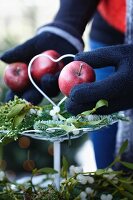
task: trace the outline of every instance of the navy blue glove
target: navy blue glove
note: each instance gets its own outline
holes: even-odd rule
[[[32,58],[36,55],[41,53],[44,51],[51,49],[56,51],[61,55],[65,54],[70,53],[74,54],[77,53],[77,49],[71,44],[68,41],[57,35],[49,32],[43,32],[28,40],[22,44],[5,52],[0,58],[1,60],[7,63],[22,62],[28,64]]]
[[[73,45],[63,38],[55,34],[48,32],[43,32],[22,44],[14,48],[13,48],[6,52],[1,56],[1,60],[7,63],[22,62],[26,63],[28,64],[33,57],[38,54],[41,53],[46,50],[51,49],[56,51],[61,55],[69,53],[76,54],[78,51]],[[42,78],[41,83],[41,89],[50,97],[54,97],[59,94],[58,79],[59,73],[55,74],[57,75],[48,74]],[[29,94],[30,92],[31,97],[23,95],[23,93],[21,97],[25,97],[25,99],[31,102],[33,101],[34,93],[32,96],[31,89],[29,89]],[[14,95],[14,91],[10,91],[7,95],[9,97],[5,99],[13,99]],[[62,61],[66,64],[68,62],[72,61],[72,58],[69,58]],[[36,100],[34,98],[34,103],[37,104],[38,100],[37,101],[37,97]],[[23,92],[26,93],[28,92],[28,88],[26,88],[26,91]],[[38,97],[40,99],[39,102],[43,99]]]
[[[18,97],[26,100],[34,105],[38,105],[40,102],[41,104],[41,102],[43,98],[42,94],[40,94],[40,93],[34,86],[30,85],[31,86],[28,86],[26,90],[22,92],[15,92],[11,90],[7,90],[9,91],[7,92],[5,98],[5,102],[9,102],[7,101],[12,100],[14,99],[14,96],[18,96]]]
[[[76,54],[75,60],[79,60],[83,61],[87,63],[94,68],[97,68],[109,66],[114,66],[116,70],[114,74],[103,80],[97,82],[89,83],[85,83],[78,85],[73,88],[71,92],[68,100],[66,103],[66,107],[69,112],[75,115],[87,110],[89,110],[93,108],[98,100],[103,99],[107,99],[109,106],[107,107],[103,107],[97,110],[97,114],[108,114],[123,110],[128,109],[133,107],[133,45],[117,45],[115,46],[105,47],[93,51],[80,53]]]

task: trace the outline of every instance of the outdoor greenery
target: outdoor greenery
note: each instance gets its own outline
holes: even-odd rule
[[[133,179],[131,171],[133,170],[133,164],[121,161],[121,156],[126,149],[129,142],[125,141],[114,161],[109,167],[92,172],[83,172],[82,167],[73,166],[69,166],[68,162],[64,156],[62,159],[61,182],[59,192],[54,185],[54,174],[58,172],[51,168],[45,168],[37,169],[35,166],[32,171],[32,174],[29,179],[20,184],[17,180],[13,181],[7,175],[6,171],[1,170],[0,175],[0,199],[5,200],[5,199],[18,200],[24,199],[25,200],[47,200],[51,199],[60,200],[73,200],[98,199],[105,200],[120,199],[127,200],[133,199]],[[0,119],[1,143],[5,144],[9,143],[13,140],[17,140],[21,136],[22,132],[29,130],[29,134],[32,130],[36,130],[32,134],[36,137],[44,137],[49,140],[53,140],[53,138],[68,137],[69,141],[74,136],[80,136],[80,129],[89,128],[93,129],[108,125],[113,122],[119,119],[124,120],[129,120],[118,114],[114,114],[110,116],[101,116],[93,115],[97,110],[103,106],[108,106],[108,102],[105,100],[99,100],[93,109],[82,113],[74,117],[65,111],[63,104],[60,109],[57,107],[52,108],[52,105],[38,106],[34,106],[23,99],[15,97],[14,100],[7,103],[3,103],[0,107]],[[44,175],[43,179],[40,183],[36,184],[33,183],[33,179],[40,175]],[[124,167],[124,170],[113,170],[113,168],[118,163]],[[59,130],[50,132],[46,130],[50,128],[59,128]],[[29,160],[26,164],[30,166],[33,163]],[[127,167],[128,173],[125,171]],[[48,185],[48,180],[50,181]]]
[[[62,137],[69,137],[71,140],[71,137],[78,136],[85,132],[88,132],[88,130],[94,130],[111,124],[119,119],[124,120],[128,120],[122,116],[117,113],[110,115],[93,115],[96,111],[98,109],[104,106],[108,106],[108,102],[104,99],[97,102],[95,107],[91,110],[83,112],[76,116],[71,116],[65,109],[64,104],[60,106],[54,106],[54,107],[50,104],[42,106],[35,106],[23,99],[19,98],[16,96],[13,100],[6,103],[0,106],[0,129],[1,135],[0,133],[1,142],[6,143],[13,139],[16,140],[22,133],[26,135],[27,131],[29,131],[30,136],[40,137],[44,137],[48,140],[52,141],[56,138],[59,139]]]
[[[94,172],[83,172],[83,168],[75,166],[70,166],[67,160],[63,157],[62,167],[61,172],[61,177],[60,190],[58,191],[55,186],[53,180],[54,176],[53,175],[57,173],[54,169],[50,168],[46,168],[36,169],[36,168],[32,171],[32,175],[26,181],[22,183],[18,183],[17,181],[11,181],[2,170],[0,173],[0,200],[8,200],[6,199],[14,200],[72,200],[88,200],[86,199],[95,200],[110,200],[114,199],[119,200],[133,200],[133,178],[132,173],[127,173],[123,171],[115,171],[111,168],[117,163],[120,163],[129,170],[133,170],[133,163],[122,162],[120,159],[122,154],[125,150],[129,142],[125,141],[119,151],[119,153],[111,165],[105,169],[100,169]],[[40,178],[40,182],[36,184],[33,183],[33,179],[41,175],[45,176],[41,180]],[[48,180],[51,182],[48,184]]]

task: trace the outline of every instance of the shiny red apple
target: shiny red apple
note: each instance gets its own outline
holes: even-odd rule
[[[62,70],[60,74],[59,79],[58,81],[60,90],[64,95],[69,96],[71,89],[75,86],[82,83],[90,83],[95,81],[95,73],[92,67],[87,64],[87,63],[80,61],[73,61],[66,65]]]
[[[61,70],[64,66],[63,62],[62,61],[56,62],[54,62],[47,57],[43,56],[42,56],[40,57],[39,57],[33,62],[31,70],[31,74],[34,80],[35,80],[39,82],[44,75],[47,74],[54,74]],[[58,59],[60,56],[60,54],[53,50],[48,50],[44,52],[43,53],[43,54],[48,55],[53,58],[56,59]]]
[[[6,66],[4,74],[4,80],[7,86],[13,90],[14,91],[20,91],[24,89],[29,84],[29,80],[28,73],[27,65],[24,63],[16,62],[18,63],[13,63]]]

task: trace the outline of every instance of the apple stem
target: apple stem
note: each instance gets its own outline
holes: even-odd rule
[[[20,71],[20,67],[17,67],[16,74],[17,75],[19,75],[21,70]]]
[[[78,74],[79,77],[81,74],[81,72],[83,67],[83,63],[81,63],[80,66]]]

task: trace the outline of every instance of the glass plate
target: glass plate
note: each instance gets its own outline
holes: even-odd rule
[[[35,139],[46,140],[48,140],[52,142],[57,141],[62,141],[66,140],[73,139],[80,137],[84,134],[88,132],[90,132],[101,129],[102,128],[107,127],[119,121],[120,120],[127,121],[127,117],[126,119],[123,113],[113,113],[115,114],[107,115],[90,115],[88,121],[90,121],[90,125],[88,125],[84,127],[76,128],[77,129],[73,128],[73,129],[69,131],[65,131],[65,130],[59,127],[46,128],[45,130],[37,129],[24,131],[21,133],[19,134],[31,137]],[[43,121],[44,125],[46,121]]]

